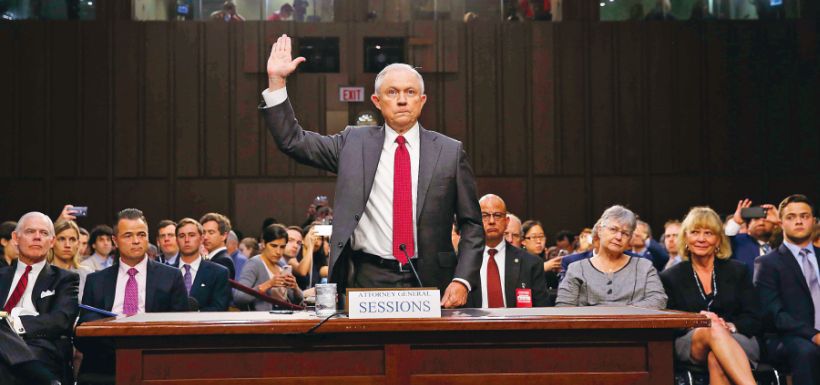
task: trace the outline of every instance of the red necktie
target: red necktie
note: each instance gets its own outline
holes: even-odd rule
[[[32,269],[32,265],[27,265],[24,274],[20,278],[12,294],[3,309],[6,312],[10,312],[18,303],[22,297],[26,289],[28,281],[28,276]]]
[[[407,258],[413,256],[415,252],[414,241],[412,206],[412,192],[411,165],[409,153],[405,145],[406,140],[403,136],[399,136],[395,139],[398,145],[395,152],[394,161],[393,209],[393,254],[397,261],[403,264],[408,262]],[[401,244],[405,245],[406,254],[401,249]]]
[[[486,280],[487,284],[487,290],[488,308],[500,308],[504,306],[501,282],[499,269],[494,257],[497,253],[496,249],[491,248],[488,250],[489,258],[487,265],[487,276]]]

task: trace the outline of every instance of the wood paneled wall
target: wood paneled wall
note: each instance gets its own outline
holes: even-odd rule
[[[323,133],[336,133],[361,110],[373,110],[369,103],[345,104],[338,102],[338,85],[363,85],[370,94],[375,75],[363,73],[362,38],[377,36],[409,37],[408,62],[422,67],[429,98],[421,124],[466,142],[481,193],[495,192],[506,199],[511,212],[543,220],[549,234],[563,228],[575,230],[591,225],[604,208],[615,203],[627,204],[654,225],[656,236],[664,220],[681,217],[690,206],[708,204],[727,214],[740,197],[776,202],[788,193],[801,192],[820,199],[820,129],[817,116],[820,89],[817,30],[815,21],[668,23],[462,23],[452,22],[303,24],[251,22],[241,24],[109,22],[34,22],[0,23],[0,73],[6,74],[0,98],[3,134],[0,147],[0,219],[12,219],[31,209],[56,215],[65,202],[90,206],[86,226],[110,221],[117,209],[141,207],[152,222],[216,211],[229,214],[240,229],[253,234],[267,215],[288,223],[302,222],[305,206],[318,194],[333,195],[334,177],[291,161],[273,146],[256,110],[265,81],[264,64],[273,36],[338,36],[343,45],[340,74],[298,74],[288,83],[301,124]]]

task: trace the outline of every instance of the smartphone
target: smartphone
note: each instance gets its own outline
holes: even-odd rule
[[[291,265],[287,265],[283,267],[282,268],[282,274],[285,275],[292,275],[292,267]]]
[[[758,206],[758,207],[741,208],[741,216],[743,219],[747,219],[766,218],[766,209]]]
[[[324,237],[328,237],[331,236],[332,232],[332,225],[315,225],[315,235]]]
[[[274,309],[269,311],[269,314],[293,314],[293,310],[287,309]]]
[[[87,215],[88,207],[86,206],[73,206],[70,210],[71,214],[75,216],[76,217],[86,217]]]

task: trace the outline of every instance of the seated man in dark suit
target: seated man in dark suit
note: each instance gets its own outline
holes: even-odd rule
[[[176,229],[177,237],[180,250],[180,269],[189,296],[196,300],[198,311],[227,311],[232,297],[230,288],[228,284],[228,270],[224,266],[205,260],[199,255],[199,251],[204,231],[202,225],[194,219],[186,218],[180,220]]]
[[[70,340],[74,321],[78,312],[78,294],[79,276],[75,273],[57,268],[47,263],[46,256],[55,241],[54,227],[50,218],[40,212],[30,212],[21,217],[15,230],[12,234],[12,242],[19,251],[18,259],[9,266],[0,269],[0,300],[4,305],[2,310],[8,313],[16,333],[21,335],[36,359],[41,362],[57,377],[66,382],[71,382],[71,357]],[[0,346],[3,351],[12,347]]]
[[[188,298],[182,276],[177,269],[147,258],[148,240],[148,229],[147,222],[141,211],[136,209],[124,209],[118,215],[118,219],[113,238],[118,247],[120,256],[119,261],[112,266],[87,276],[82,304],[107,311],[128,316],[148,312],[180,312],[189,310]],[[110,340],[78,339],[76,345],[85,356],[79,373],[90,373],[113,374],[115,365],[114,347]],[[83,310],[80,315],[79,324],[107,317],[100,313]]]
[[[531,307],[524,305],[526,294],[519,298],[518,294],[519,288],[530,292],[529,299],[531,306],[538,307],[549,306],[549,302],[543,268],[543,263],[541,259],[520,249],[507,244],[504,238],[504,232],[508,222],[506,206],[503,200],[495,195],[490,194],[482,197],[479,201],[485,234],[486,245],[480,272],[480,290],[473,290],[469,293],[466,307],[484,308],[513,307]]]
[[[235,266],[227,251],[226,243],[228,234],[231,230],[231,221],[225,216],[218,213],[206,213],[199,221],[202,225],[204,229],[203,242],[202,242],[209,254],[206,259],[210,261],[221,265],[227,268],[231,278],[236,277],[236,271]]]
[[[745,199],[738,202],[737,208],[731,220],[727,221],[725,227],[725,234],[729,236],[733,253],[731,258],[739,260],[745,264],[752,274],[755,270],[755,262],[757,258],[769,253],[774,249],[772,244],[774,231],[780,224],[780,221],[777,208],[770,204],[764,204],[759,207],[766,209],[766,217],[745,219],[741,214],[742,209],[751,207],[752,201]],[[746,234],[739,234],[739,230],[744,223],[744,221],[748,221]]]
[[[0,351],[0,378],[3,384],[46,385],[59,384],[58,378],[40,361],[36,358],[26,343],[21,337],[11,330],[5,319],[0,318]]]
[[[820,384],[820,272],[818,271],[820,250],[812,245],[811,238],[815,220],[812,203],[804,196],[799,194],[786,197],[779,206],[779,215],[782,222],[784,237],[783,244],[777,249],[757,259],[759,263],[754,281],[761,300],[767,329],[777,333],[777,337],[768,341],[769,353],[775,361],[788,362],[795,384]]]
[[[632,249],[632,253],[636,255],[647,259],[653,262],[653,265],[658,272],[662,271],[669,259],[669,255],[663,246],[652,238],[651,228],[648,223],[638,219],[636,228],[630,241]]]

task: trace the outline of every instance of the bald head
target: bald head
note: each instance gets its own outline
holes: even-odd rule
[[[493,194],[488,194],[479,199],[479,203],[482,217],[486,243],[488,247],[496,247],[504,238],[504,233],[508,223],[505,201],[498,196]]]

